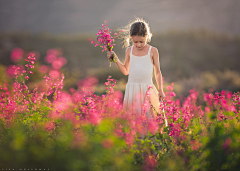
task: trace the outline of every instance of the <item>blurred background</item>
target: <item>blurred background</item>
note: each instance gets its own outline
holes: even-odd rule
[[[234,0],[129,0],[40,0],[0,0],[0,84],[10,84],[12,75],[11,65],[16,65],[23,66],[25,57],[31,52],[35,53],[38,60],[34,69],[35,73],[29,80],[28,84],[37,83],[42,79],[43,75],[53,69],[55,74],[59,71],[65,73],[65,90],[76,89],[80,79],[94,76],[99,80],[99,84],[95,87],[96,93],[100,94],[104,93],[105,89],[103,84],[109,75],[118,80],[116,88],[120,89],[124,93],[125,85],[127,81],[127,77],[120,72],[114,63],[110,69],[109,64],[106,56],[106,52],[102,52],[100,47],[95,47],[89,42],[89,38],[96,38],[96,34],[105,20],[108,20],[109,26],[113,31],[118,28],[125,26],[136,17],[141,17],[149,23],[153,36],[150,44],[158,48],[160,56],[160,66],[164,80],[165,86],[174,82],[174,89],[178,97],[183,97],[188,95],[190,89],[195,88],[200,91],[219,91],[223,89],[233,91],[240,91],[240,0]],[[117,40],[114,49],[122,62],[124,62],[125,49],[122,48],[121,40]]]

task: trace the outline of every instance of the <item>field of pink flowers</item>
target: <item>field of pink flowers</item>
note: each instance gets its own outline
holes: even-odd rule
[[[193,89],[183,102],[175,98],[173,84],[163,88],[167,97],[159,108],[164,109],[168,122],[168,127],[164,122],[163,113],[159,113],[155,119],[147,119],[144,114],[140,116],[122,110],[123,93],[113,88],[117,81],[109,76],[105,83],[106,93],[102,95],[95,95],[93,87],[99,82],[95,78],[89,77],[79,81],[77,90],[72,88],[68,91],[64,90],[64,76],[61,72],[61,68],[68,62],[64,57],[59,57],[56,50],[49,50],[44,61],[50,65],[44,65],[38,66],[38,71],[45,75],[40,82],[36,82],[32,90],[27,82],[35,77],[33,72],[37,56],[32,53],[25,58],[21,58],[23,52],[19,48],[12,51],[11,57],[14,62],[24,61],[24,65],[9,66],[6,71],[13,79],[13,84],[0,84],[0,168],[4,170],[8,169],[39,168],[53,170],[85,171],[120,170],[194,170],[202,170],[206,171],[213,170],[238,170],[240,166],[240,118],[239,114],[240,108],[240,93],[222,90],[221,92],[197,92]],[[147,103],[145,107],[152,107]]]

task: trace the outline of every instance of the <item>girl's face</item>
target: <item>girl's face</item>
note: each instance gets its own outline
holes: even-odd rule
[[[131,36],[133,43],[133,44],[137,49],[142,50],[145,46],[147,43],[147,35],[146,37],[140,36]]]

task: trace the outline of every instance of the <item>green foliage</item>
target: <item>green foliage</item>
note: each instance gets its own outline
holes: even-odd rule
[[[208,116],[212,121],[212,125],[206,125],[202,123],[197,122],[197,120],[193,121],[189,132],[186,132],[187,138],[179,143],[173,145],[174,149],[175,150],[171,150],[172,157],[164,158],[159,162],[159,164],[163,170],[178,170],[180,171],[185,170],[198,171],[221,170],[238,170],[240,166],[239,162],[240,158],[240,138],[240,123],[238,119],[231,120],[217,121],[212,114]]]
[[[58,126],[52,131],[47,131],[44,126],[45,121],[39,121],[33,128],[32,121],[30,118],[24,121],[17,120],[11,127],[7,128],[3,121],[0,122],[1,140],[1,146],[0,150],[1,154],[0,161],[1,168],[9,168],[7,167],[16,168],[30,167],[48,168],[51,170],[116,170],[134,170],[132,163],[132,154],[121,152],[127,147],[124,139],[114,136],[113,133],[114,126],[112,120],[104,120],[99,126],[89,125],[84,126],[79,130],[75,129],[70,121],[64,120],[58,120]]]
[[[239,118],[218,121],[215,116],[215,112],[211,111],[206,118],[211,120],[211,124],[205,124],[198,118],[194,118],[186,131],[182,131],[179,138],[169,136],[170,131],[169,127],[165,127],[154,135],[150,133],[135,139],[134,145],[128,145],[123,137],[115,135],[115,131],[117,124],[121,124],[123,132],[126,133],[130,131],[126,120],[122,119],[105,118],[99,125],[86,124],[73,124],[70,120],[58,119],[51,121],[46,117],[40,117],[46,115],[51,111],[49,107],[44,106],[40,106],[39,109],[31,111],[32,115],[26,113],[26,115],[20,114],[9,126],[4,119],[0,119],[0,164],[2,168],[7,168],[11,165],[11,168],[34,167],[48,168],[51,170],[67,170],[71,171],[78,170],[142,170],[145,164],[146,156],[153,156],[157,163],[156,170],[186,170],[197,171],[201,170],[205,171],[212,170],[237,170],[240,166],[238,161],[240,160],[240,125]],[[53,130],[46,128],[47,122],[56,126]],[[225,112],[225,116],[233,116],[233,112]]]
[[[0,77],[0,84],[2,87],[5,83],[6,85],[10,90],[11,88],[11,86],[9,86],[12,82],[12,81],[7,75],[6,68],[7,67],[1,64],[0,65],[0,74],[1,72]]]

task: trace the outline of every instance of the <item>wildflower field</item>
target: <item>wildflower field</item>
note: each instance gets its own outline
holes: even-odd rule
[[[92,77],[88,77],[78,82],[77,89],[72,88],[68,91],[64,90],[64,74],[61,73],[61,69],[67,62],[65,58],[57,56],[56,51],[50,50],[44,60],[52,66],[43,65],[35,67],[36,57],[34,53],[27,55],[25,59],[18,58],[20,53],[24,53],[19,49],[15,49],[11,55],[13,61],[17,62],[21,60],[22,64],[9,67],[5,70],[12,81],[1,82],[0,89],[0,169],[5,170],[10,169],[39,168],[54,171],[117,171],[152,170],[181,171],[240,170],[240,118],[239,114],[240,108],[240,93],[222,90],[221,92],[198,92],[193,89],[189,91],[190,95],[183,100],[177,99],[172,84],[164,87],[166,98],[160,107],[164,111],[168,121],[168,127],[164,122],[163,113],[159,113],[155,120],[148,119],[143,115],[139,116],[122,110],[123,93],[114,87],[117,81],[110,76],[105,83],[106,90],[105,94],[97,95],[93,90],[98,81]],[[42,76],[41,80],[37,82],[33,81],[36,76]],[[152,107],[147,103],[145,107]]]

